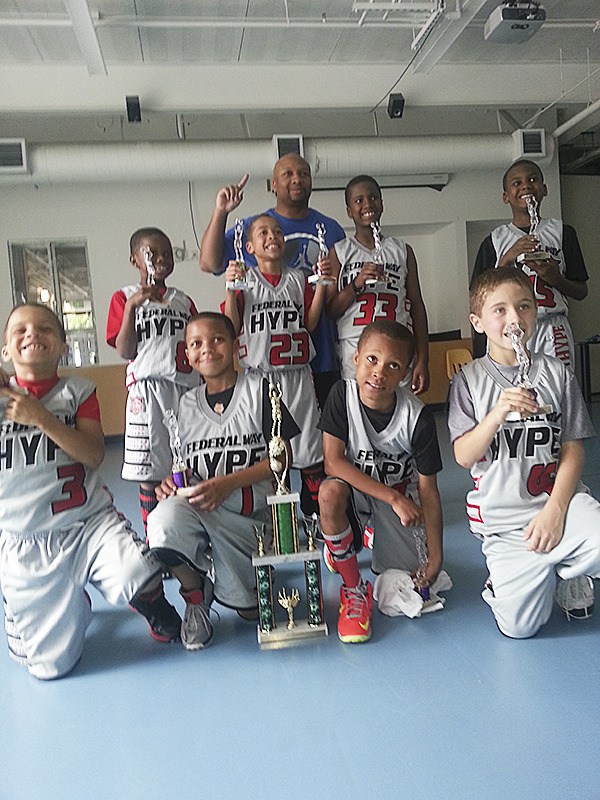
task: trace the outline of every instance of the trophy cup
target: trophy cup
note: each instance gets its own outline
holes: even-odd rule
[[[381,230],[378,222],[372,222],[370,225],[373,235],[374,246],[373,257],[373,263],[381,267],[381,277],[374,279],[373,278],[365,280],[365,286],[374,287],[387,284],[388,277],[385,268],[385,264],[381,241]]]
[[[257,634],[259,645],[265,649],[278,649],[309,637],[327,635],[328,629],[324,619],[320,567],[320,552],[315,548],[314,540],[319,518],[314,514],[311,521],[304,521],[308,542],[307,550],[300,550],[296,504],[299,500],[298,493],[290,492],[286,484],[286,478],[289,468],[286,442],[281,435],[281,388],[279,384],[270,384],[269,391],[272,413],[272,426],[269,444],[269,463],[276,482],[276,494],[267,496],[267,503],[271,506],[273,530],[273,549],[266,550],[264,542],[266,525],[254,529],[257,542],[257,551],[251,558],[255,569],[259,612]],[[297,567],[304,564],[306,595],[306,620],[294,620],[294,611],[300,602],[300,592],[296,589],[281,588],[278,594],[278,602],[287,612],[288,619],[286,628],[277,628],[273,595],[273,585],[275,568]]]
[[[324,225],[321,223],[316,223],[316,227],[319,246],[319,254],[318,259],[320,260],[327,257],[328,253],[328,250],[325,239],[326,230]],[[330,276],[321,276],[317,265],[317,272],[308,277],[308,282],[315,285],[318,284],[329,285],[335,282],[334,278]]]
[[[163,419],[163,423],[167,428],[169,435],[169,443],[173,459],[172,468],[172,477],[177,489],[177,494],[186,494],[185,490],[190,488],[188,482],[186,465],[183,457],[178,423],[176,415],[172,409],[167,409]]]
[[[247,289],[247,279],[246,275],[247,269],[245,262],[243,251],[243,220],[236,217],[234,231],[234,243],[235,261],[241,273],[239,277],[235,280],[226,282],[226,289],[242,290],[243,291]]]
[[[418,563],[418,567],[416,571],[414,580],[415,586],[415,590],[422,598],[424,602],[430,601],[430,590],[425,578],[428,556],[426,542],[426,535],[424,526],[419,526],[413,530],[413,535],[417,551]]]
[[[281,436],[281,410],[280,403],[282,392],[280,384],[269,383],[269,398],[271,402],[272,416],[271,438],[269,442],[269,463],[276,482],[276,494],[267,496],[267,503],[272,507],[272,517],[275,553],[278,555],[298,552],[299,548],[297,511],[295,505],[300,499],[298,492],[290,492],[286,484],[286,477],[289,470],[288,453],[285,440]]]
[[[530,220],[530,224],[529,235],[536,236],[536,232],[540,222],[538,211],[539,206],[536,199],[533,195],[526,195],[525,200]],[[520,264],[531,262],[551,261],[552,255],[546,251],[540,249],[531,253],[522,253],[516,258],[516,262]]]
[[[507,326],[506,333],[509,337],[517,358],[518,364],[518,371],[515,385],[529,390],[537,398],[537,393],[529,377],[529,371],[531,364],[529,354],[523,342],[524,332],[517,323],[512,323]],[[552,413],[552,405],[540,405],[535,415],[523,414],[517,411],[510,411],[505,418],[509,421],[513,421],[526,418],[530,416],[535,416]]]

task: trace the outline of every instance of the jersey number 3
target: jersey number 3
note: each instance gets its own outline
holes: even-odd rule
[[[62,485],[62,494],[66,495],[65,499],[54,501],[51,505],[53,514],[57,514],[65,511],[74,508],[84,505],[87,499],[87,494],[84,483],[86,473],[82,463],[76,463],[56,468],[59,481],[64,481]]]
[[[395,320],[398,296],[393,294],[379,292],[381,293],[367,293],[362,295],[358,300],[360,307],[353,323],[354,326],[362,326],[367,325],[378,319],[388,319]],[[377,300],[379,300],[381,313],[376,315],[376,306]]]

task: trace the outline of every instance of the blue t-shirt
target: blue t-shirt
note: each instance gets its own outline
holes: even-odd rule
[[[316,225],[320,222],[325,228],[325,241],[329,249],[337,242],[345,238],[346,234],[341,226],[334,220],[313,209],[309,209],[308,215],[300,220],[283,217],[272,208],[264,212],[279,221],[286,244],[285,263],[289,268],[302,268],[308,276],[312,273],[312,266],[318,261],[319,249]],[[338,364],[335,346],[336,326],[323,311],[318,326],[312,334],[316,355],[311,364],[312,369],[316,373],[338,370]],[[228,261],[235,259],[234,242],[234,228],[230,228],[225,235],[223,272]],[[243,248],[245,263],[251,267],[256,267],[256,259],[246,251],[246,231],[253,217],[243,219],[244,227]]]

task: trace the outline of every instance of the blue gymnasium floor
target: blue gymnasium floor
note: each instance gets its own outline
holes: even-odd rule
[[[91,589],[95,614],[83,658],[71,676],[48,684],[37,681],[9,659],[4,644],[0,642],[0,800],[157,800],[161,798],[265,799],[442,797],[451,800],[495,800],[600,798],[600,611],[589,621],[569,623],[557,609],[544,631],[533,640],[512,641],[500,636],[479,592],[486,575],[478,544],[467,532],[462,501],[470,478],[452,462],[444,421],[439,417],[445,468],[440,481],[445,516],[446,568],[455,581],[444,611],[415,620],[385,617],[374,610],[373,639],[366,645],[343,645],[335,635],[338,580],[324,571],[327,619],[333,635],[290,649],[262,652],[257,648],[255,627],[222,608],[213,646],[204,652],[187,653],[179,646],[161,646],[150,639],[144,621],[126,609],[112,609]],[[138,522],[134,487],[119,480],[121,445],[109,444],[104,470],[120,508]],[[600,448],[596,440],[589,449],[585,476],[595,495],[600,496]],[[600,403],[591,408],[600,430]],[[167,595],[176,598],[175,583],[167,582]]]

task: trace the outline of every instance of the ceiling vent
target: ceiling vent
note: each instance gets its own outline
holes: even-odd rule
[[[546,155],[546,148],[545,133],[544,129],[519,129],[513,132],[514,148],[514,159],[525,158],[544,158]]]
[[[0,139],[0,173],[27,173],[27,165],[25,139],[10,139]]]

